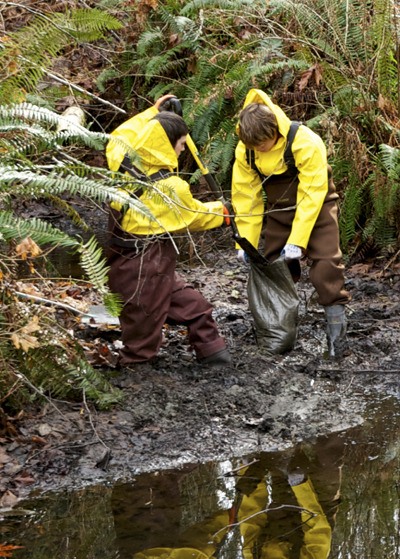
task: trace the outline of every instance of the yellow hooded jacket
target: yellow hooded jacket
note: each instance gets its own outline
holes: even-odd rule
[[[239,528],[241,537],[241,555],[243,559],[254,559],[258,557],[262,559],[288,559],[294,555],[291,550],[292,544],[283,536],[274,538],[268,530],[268,513],[263,511],[267,510],[270,497],[265,481],[261,481],[252,494],[248,496],[244,495],[241,501],[236,524]],[[133,555],[133,559],[213,559],[219,557],[218,547],[223,537],[230,531],[228,511],[222,511],[215,518],[211,518],[202,524],[193,526],[186,532],[182,533],[186,544],[178,547],[161,547],[146,549]],[[302,546],[297,559],[327,559],[331,548],[332,530],[327,518],[319,502],[314,488],[310,480],[306,480],[302,484],[291,487],[301,511]]]
[[[304,125],[300,125],[292,144],[292,151],[297,169],[299,182],[297,194],[296,210],[289,237],[286,242],[306,249],[309,241],[310,236],[328,191],[328,165],[325,145],[320,137]],[[254,246],[258,247],[262,226],[264,208],[261,180],[256,170],[252,169],[246,161],[246,146],[240,140],[236,148],[232,182],[232,200],[236,216],[236,221],[240,234],[251,242]],[[264,103],[276,116],[281,137],[270,151],[265,153],[255,151],[255,164],[264,176],[278,175],[284,173],[287,169],[284,159],[284,153],[291,121],[278,105],[273,103],[267,94],[257,89],[251,89],[246,96],[244,107],[251,103]]]
[[[189,184],[177,175],[175,174],[154,183],[154,188],[147,189],[140,197],[140,201],[149,209],[154,218],[154,220],[132,208],[128,208],[122,219],[122,229],[128,233],[136,235],[153,235],[162,234],[166,232],[201,231],[221,226],[223,222],[223,204],[219,201],[203,203],[193,198]],[[152,118],[159,112],[156,107],[152,107],[129,119],[112,132],[111,136],[119,139],[117,143],[111,139],[106,148],[106,155],[109,167],[113,171],[117,171],[127,151],[125,145],[134,150],[141,161],[136,165],[147,177],[163,169],[173,172],[178,166],[178,160],[177,155],[161,124]],[[122,204],[113,202],[111,207],[121,211]]]

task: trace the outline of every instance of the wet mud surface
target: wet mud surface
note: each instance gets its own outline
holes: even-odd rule
[[[145,369],[128,374],[117,373],[112,367],[112,358],[103,366],[113,383],[124,392],[124,401],[109,411],[98,411],[88,402],[71,403],[51,400],[41,409],[26,410],[23,416],[14,422],[17,435],[1,437],[0,460],[0,503],[2,507],[12,506],[19,498],[51,489],[74,488],[103,481],[130,480],[135,474],[263,451],[284,450],[302,440],[313,440],[318,436],[346,429],[365,421],[364,411],[371,399],[388,395],[400,396],[400,265],[391,263],[385,267],[368,264],[350,267],[347,271],[347,287],[353,296],[348,311],[348,331],[351,353],[339,361],[329,361],[323,356],[326,349],[324,312],[314,299],[305,264],[298,290],[300,297],[300,322],[296,346],[289,354],[269,357],[257,348],[247,304],[246,287],[248,269],[236,262],[234,250],[221,252],[220,259],[191,268],[183,265],[181,271],[214,305],[216,319],[234,357],[231,368],[206,368],[198,365],[188,347],[184,328],[170,328],[165,331],[165,344],[157,360]],[[80,337],[89,345],[100,344],[108,348],[111,356],[116,354],[119,331],[81,325]]]

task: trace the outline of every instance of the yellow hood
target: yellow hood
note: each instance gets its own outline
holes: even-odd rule
[[[134,164],[138,166],[147,175],[154,173],[161,169],[167,169],[171,171],[179,166],[177,156],[163,128],[159,122],[151,119],[159,112],[157,108],[151,107],[145,111],[131,118],[122,124],[110,134],[112,138],[108,144],[106,150],[106,155],[108,163],[110,169],[114,171],[118,170],[127,152],[134,150],[140,161],[139,163],[135,158]],[[113,141],[114,137],[118,141]]]
[[[158,171],[158,170],[167,168],[169,171],[173,171],[178,165],[177,155],[161,124],[156,120],[151,120],[143,129],[132,146],[136,152],[140,159],[140,166],[142,171],[148,175]]]
[[[266,105],[275,115],[277,119],[279,131],[282,136],[286,138],[290,128],[291,121],[279,106],[273,103],[270,98],[266,93],[261,90],[257,89],[251,89],[248,93],[245,99],[243,107],[244,108],[251,103],[258,103]],[[238,124],[236,129],[238,132]]]

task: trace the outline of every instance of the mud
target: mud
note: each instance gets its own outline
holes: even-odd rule
[[[312,440],[321,435],[343,430],[367,420],[364,413],[368,403],[375,398],[393,394],[400,397],[400,265],[392,262],[378,267],[372,263],[350,267],[347,271],[347,286],[353,298],[348,310],[350,354],[339,361],[328,361],[324,355],[326,348],[324,312],[316,303],[307,275],[307,264],[303,263],[303,275],[298,287],[301,303],[298,336],[295,348],[289,354],[271,357],[263,354],[257,347],[246,297],[247,268],[236,261],[234,251],[224,251],[194,267],[181,263],[181,271],[214,305],[216,318],[233,355],[233,366],[229,368],[201,368],[188,348],[185,329],[171,328],[165,331],[165,344],[156,361],[144,371],[121,375],[112,369],[112,359],[103,365],[107,375],[124,393],[124,402],[108,411],[98,411],[88,402],[70,403],[51,400],[42,408],[26,410],[23,416],[14,422],[17,435],[1,437],[0,460],[0,505],[9,507],[22,497],[51,489],[74,488],[104,481],[129,480],[138,473],[247,454],[251,452],[283,450],[302,440]],[[89,344],[103,344],[115,357],[118,344],[118,331],[81,326],[80,337]]]

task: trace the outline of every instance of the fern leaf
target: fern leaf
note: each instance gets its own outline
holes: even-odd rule
[[[57,229],[50,224],[42,221],[36,218],[32,218],[28,221],[21,218],[16,217],[13,213],[5,211],[0,211],[0,233],[4,240],[8,241],[14,239],[22,239],[26,237],[30,237],[36,242],[40,244],[46,244],[57,245],[65,247],[78,247],[78,242]]]
[[[101,248],[93,236],[87,243],[83,244],[78,248],[81,255],[81,265],[83,269],[87,274],[90,281],[94,286],[101,293],[107,292],[107,276],[109,268],[106,265],[106,260],[103,256],[103,252]]]

